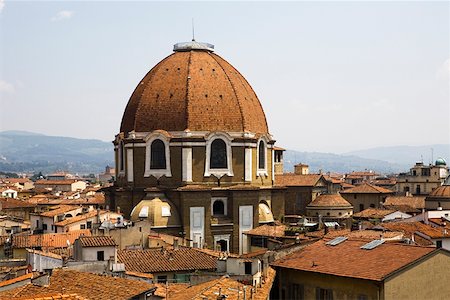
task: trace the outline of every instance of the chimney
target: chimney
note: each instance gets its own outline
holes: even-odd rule
[[[305,164],[300,163],[294,166],[294,173],[297,175],[305,175],[309,174],[309,166]]]
[[[178,249],[178,238],[174,238],[173,243],[173,249],[176,250]]]

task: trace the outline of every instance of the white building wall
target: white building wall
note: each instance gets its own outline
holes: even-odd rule
[[[50,269],[59,268],[63,266],[63,260],[61,259],[54,258],[45,256],[37,253],[29,252],[28,251],[27,258],[27,263],[31,265],[33,271],[43,272],[46,269]]]
[[[106,261],[115,256],[115,247],[86,247],[82,248],[82,260],[85,261],[97,261],[97,252],[100,251],[104,251],[104,261]]]

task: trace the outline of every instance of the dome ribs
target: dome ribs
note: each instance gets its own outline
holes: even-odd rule
[[[232,81],[227,73],[225,69],[219,62],[216,58],[214,54],[208,53],[220,67],[223,71],[232,88],[236,98],[237,104],[239,107],[240,114],[242,123],[242,131],[245,131],[246,125],[245,123],[246,121],[244,117],[241,104],[238,93],[237,94],[236,89]]]
[[[260,134],[268,133],[266,119],[261,105],[254,91],[245,79],[234,67],[221,57],[209,51],[193,50],[175,52],[164,59],[149,71],[139,83],[131,96],[124,113],[121,126],[121,131],[127,133],[133,130],[137,132],[150,132],[155,130],[176,131],[183,131],[187,129],[194,131],[251,132]]]
[[[186,124],[185,129],[189,129],[189,119],[190,113],[189,115],[190,107],[190,102],[189,104],[190,96],[190,90],[191,72],[190,72],[192,57],[192,52],[194,51],[189,51],[189,55],[188,64],[187,68],[188,68],[187,72],[186,85],[186,96],[185,103],[186,111],[185,120]]]
[[[240,103],[241,111],[244,117],[246,116],[243,130],[246,131],[262,133],[268,133],[268,127],[263,108],[255,92],[251,86],[242,74],[233,66],[224,59],[217,55],[213,54],[216,58],[216,60],[222,61],[224,65],[228,67],[227,73],[231,73],[234,72],[236,76],[233,76],[233,80],[239,81],[233,84],[235,87],[239,85],[240,90],[246,93],[239,93],[244,95],[245,101]],[[261,115],[259,112],[262,112],[262,117]]]

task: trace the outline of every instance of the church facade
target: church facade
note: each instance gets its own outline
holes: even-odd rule
[[[115,184],[107,192],[106,198],[110,209],[120,209],[133,221],[145,219],[149,221],[153,230],[187,237],[193,246],[240,253],[246,253],[248,242],[243,232],[281,218],[284,213],[284,188],[274,186],[275,140],[269,132],[264,112],[258,97],[244,77],[230,64],[214,52],[213,45],[194,41],[174,45],[174,52],[152,68],[138,84],[126,107],[119,132],[114,139],[116,168]]]

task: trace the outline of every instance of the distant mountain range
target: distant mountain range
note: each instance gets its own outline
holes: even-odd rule
[[[22,131],[5,131],[0,133],[0,171],[7,172],[38,172],[49,173],[59,170],[65,170],[75,173],[85,174],[102,172],[106,165],[114,166],[113,143],[92,139],[83,139],[52,136]],[[384,174],[403,172],[408,171],[411,166],[423,156],[424,163],[429,163],[431,158],[431,148],[433,148],[434,160],[438,157],[442,157],[448,162],[450,158],[450,145],[431,145],[415,147],[409,146],[384,147],[355,151],[340,155],[331,153],[305,152],[287,150],[284,155],[285,171],[293,171],[293,166],[299,162],[309,164],[311,173],[320,171],[327,172],[335,172],[344,173],[354,171],[372,170]]]
[[[0,171],[9,172],[38,172],[49,173],[59,170],[67,170],[73,172],[86,174],[89,173],[98,173],[104,170],[106,165],[114,166],[113,149],[113,145],[110,143],[92,139],[82,139],[65,137],[51,136],[29,132],[21,131],[5,131],[0,133]]]

